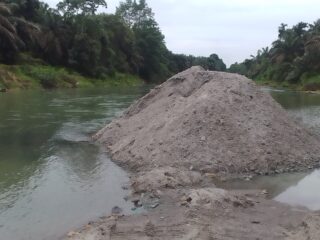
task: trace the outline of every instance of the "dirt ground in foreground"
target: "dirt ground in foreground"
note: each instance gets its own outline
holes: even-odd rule
[[[90,224],[75,232],[70,232],[66,238],[70,240],[118,240],[122,239],[151,240],[161,239],[166,240],[180,239],[189,240],[211,240],[215,239],[220,240],[259,240],[273,240],[277,239],[294,240],[315,240],[319,239],[320,233],[320,215],[317,213],[312,213],[305,209],[301,208],[293,208],[286,205],[270,200],[266,200],[263,192],[256,191],[246,192],[229,192],[221,189],[213,188],[199,188],[201,189],[175,190],[167,190],[159,195],[159,206],[143,214],[127,216],[123,216],[115,214]]]

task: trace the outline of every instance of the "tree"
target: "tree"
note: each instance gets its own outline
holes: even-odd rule
[[[226,70],[226,66],[222,60],[222,59],[219,58],[217,54],[211,54],[208,59],[208,68],[209,70],[224,71]]]
[[[168,64],[166,56],[167,53],[167,49],[164,42],[164,37],[159,28],[157,24],[154,20],[150,19],[150,20],[142,22],[139,26],[135,25],[133,29],[136,39],[136,45],[138,49],[139,54],[142,60],[142,65],[139,69],[139,75],[147,81],[158,81],[165,78],[169,74],[168,71],[167,64]]]
[[[87,76],[103,78],[118,73],[126,73],[138,75],[149,82],[163,81],[170,75],[197,64],[211,70],[225,70],[225,63],[215,54],[205,57],[195,57],[191,55],[175,54],[169,51],[165,44],[164,37],[155,19],[152,10],[144,0],[127,0],[121,3],[115,14],[96,13],[99,7],[106,7],[106,0],[62,0],[57,4],[57,8],[50,8],[49,5],[39,0],[0,0],[0,62],[14,63],[21,52],[25,57],[19,59],[30,59],[30,56],[40,58],[50,64],[71,68]]]
[[[5,3],[0,3],[0,38],[1,60],[4,62],[9,63],[13,63],[16,59],[17,55],[21,49],[26,48],[25,42],[32,40],[35,33],[40,29],[35,25],[27,21],[22,18],[16,17],[13,14],[11,9],[12,5]]]
[[[42,33],[39,37],[39,49],[36,54],[51,64],[57,65],[67,65],[69,56],[69,47],[71,44],[73,37],[73,29],[71,23],[63,20],[59,13],[53,9],[49,8],[48,4],[42,4],[39,11],[41,18]]]
[[[312,24],[300,22],[290,28],[285,24],[280,25],[279,30],[278,39],[273,42],[271,49],[265,49],[259,50],[255,56],[252,56],[252,59],[246,59],[243,63],[231,65],[229,71],[243,73],[247,76],[254,79],[260,79],[270,81],[285,82],[297,84],[298,83],[308,82],[308,78],[318,79],[317,75],[320,75],[320,65],[319,61],[320,57],[320,20],[318,20]],[[320,84],[316,84],[313,86],[317,86]]]
[[[126,25],[132,29],[135,37],[135,43],[141,63],[138,72],[141,77],[147,81],[156,81],[160,79],[164,79],[169,73],[167,56],[168,52],[164,42],[164,37],[157,23],[154,18],[154,14],[151,9],[147,4],[145,0],[139,0],[139,2],[130,0],[126,0],[126,2],[122,2],[116,11],[116,15],[120,17]]]
[[[107,4],[105,0],[62,0],[64,1],[58,3],[57,6],[58,9],[64,16],[69,17],[79,14],[86,15],[94,15],[99,7],[107,7]]]
[[[15,12],[16,14],[17,15],[18,15],[29,21],[36,22],[40,19],[38,11],[42,3],[38,0],[12,0],[8,2],[10,2],[15,4],[18,6]]]
[[[136,0],[126,0],[125,2],[121,2],[119,6],[116,10],[116,15],[120,16],[125,22],[127,25],[131,27],[131,28],[136,27],[143,25],[143,23],[152,20],[154,20],[154,14],[151,9],[147,4],[145,0],[140,0],[137,4]]]
[[[314,36],[309,40],[305,43],[305,54],[303,59],[306,63],[306,64],[309,68],[310,69],[314,71],[320,71],[320,60],[319,62],[320,56],[320,35],[315,35],[317,36]]]

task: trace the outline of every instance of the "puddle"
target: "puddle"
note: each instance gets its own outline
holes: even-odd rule
[[[304,206],[312,210],[320,210],[320,170],[316,170],[305,177],[296,184],[291,186],[281,193],[274,198],[275,200],[280,202],[287,203],[294,206]]]
[[[311,210],[320,210],[320,193],[319,189],[320,183],[320,170],[315,170],[311,172],[297,173],[287,173],[278,175],[270,176],[259,176],[254,178],[250,181],[240,180],[222,183],[217,183],[217,186],[228,189],[251,189],[268,190],[268,198],[273,199],[279,202],[286,203],[293,206],[300,206],[305,207]]]

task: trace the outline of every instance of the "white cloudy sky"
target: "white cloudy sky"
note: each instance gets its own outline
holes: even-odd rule
[[[240,62],[261,48],[270,45],[272,41],[276,39],[277,35],[277,29],[280,23],[286,23],[290,26],[301,21],[311,23],[320,18],[320,0],[210,0],[146,0],[155,13],[155,17],[160,26],[162,31],[166,38],[166,42],[169,49],[176,53],[181,53],[206,56],[216,52],[228,65],[237,61]],[[114,12],[120,0],[107,0],[108,6],[107,12]],[[59,0],[42,0],[54,7]]]

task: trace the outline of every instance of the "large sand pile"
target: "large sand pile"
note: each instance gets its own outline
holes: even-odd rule
[[[239,75],[227,73],[206,71],[200,67],[193,67],[174,76],[132,105],[121,117],[113,121],[102,130],[96,134],[95,138],[106,145],[114,160],[128,170],[139,172],[160,171],[169,167],[180,171],[208,173],[218,176],[233,177],[260,174],[268,174],[307,169],[319,166],[320,152],[320,140],[292,120],[281,106],[273,100],[269,94],[261,91],[251,80]]]

